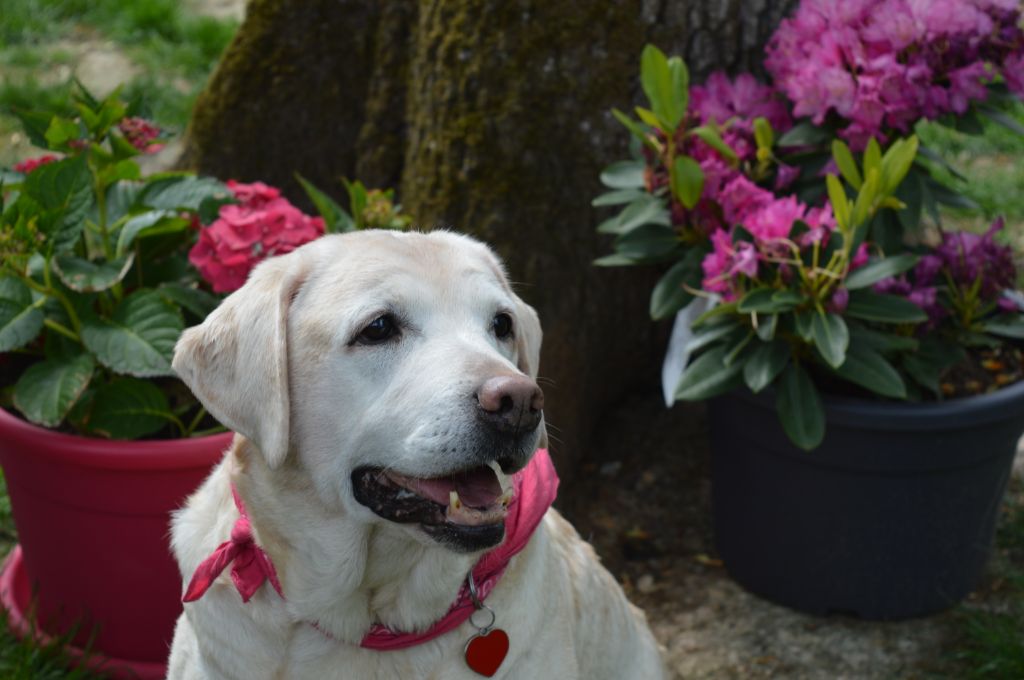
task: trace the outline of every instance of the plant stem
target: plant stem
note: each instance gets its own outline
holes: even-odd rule
[[[73,306],[67,298],[60,290],[53,286],[50,270],[51,266],[51,261],[48,256],[44,262],[43,272],[45,287],[41,287],[27,275],[22,278],[27,284],[31,288],[46,295],[53,297],[59,301],[67,314],[72,325],[77,340],[81,332],[81,322]]]
[[[207,415],[207,410],[201,406],[195,416],[189,424],[189,425],[185,430],[183,436],[187,437],[191,436],[203,418]]]
[[[51,319],[44,319],[44,326],[64,336],[77,343],[81,343],[81,339],[78,334],[59,323]]]

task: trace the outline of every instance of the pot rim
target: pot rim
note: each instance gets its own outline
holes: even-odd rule
[[[869,420],[875,429],[888,430],[916,430],[924,427],[937,430],[952,430],[1010,419],[1024,417],[1024,379],[990,393],[934,402],[904,402],[821,395],[827,423],[857,426]],[[774,408],[774,390],[767,389],[756,395],[744,387],[733,394],[746,401],[769,404]]]
[[[179,468],[208,466],[220,458],[224,450],[228,448],[234,435],[231,431],[192,438],[149,440],[113,440],[87,437],[59,432],[38,426],[22,419],[0,407],[0,432],[3,442],[31,450],[32,454],[87,467],[128,470],[163,470]]]

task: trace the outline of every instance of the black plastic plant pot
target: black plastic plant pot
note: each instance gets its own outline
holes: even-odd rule
[[[775,415],[774,396],[737,392],[710,402],[713,520],[717,548],[730,575],[747,590],[777,603],[816,615],[845,614],[873,620],[905,619],[934,613],[957,603],[976,586],[990,554],[998,511],[1010,474],[1018,440],[1024,430],[1024,382],[987,395],[927,405],[844,400],[826,400],[827,430],[821,447],[805,452],[790,444]]]

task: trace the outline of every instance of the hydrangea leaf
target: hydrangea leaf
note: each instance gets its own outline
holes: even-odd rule
[[[233,194],[227,186],[219,181],[208,177],[197,177],[186,174],[165,174],[149,181],[136,198],[136,207],[155,209],[199,211],[203,203],[209,199],[228,201],[232,199]]]
[[[82,339],[87,348],[95,354],[100,363],[117,373],[143,377],[173,375],[171,364],[174,346],[183,328],[183,321],[177,309],[160,295],[159,291],[142,289],[123,300],[109,319],[91,317],[83,321]]]
[[[45,427],[54,427],[60,424],[89,383],[95,367],[94,359],[86,352],[75,355],[46,360],[32,365],[23,373],[14,388],[14,405],[30,421]]]
[[[161,390],[149,381],[126,377],[121,377],[114,380],[98,389],[93,398],[93,406],[88,418],[88,427],[90,431],[114,439],[135,439],[155,432],[176,419],[170,411],[166,397]]]
[[[0,281],[0,352],[5,352],[22,347],[36,337],[42,328],[45,314],[35,303],[30,289],[21,281],[13,277],[2,277]]]
[[[54,270],[65,285],[77,292],[96,292],[106,290],[123,280],[130,268],[134,259],[134,253],[130,253],[127,257],[121,257],[114,260],[93,262],[68,254],[59,255],[52,260]]]

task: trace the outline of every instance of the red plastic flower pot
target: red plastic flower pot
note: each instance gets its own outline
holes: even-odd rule
[[[163,664],[166,660],[176,618],[180,613],[181,578],[169,547],[169,515],[199,485],[230,443],[231,433],[193,439],[150,441],[113,441],[62,434],[34,426],[0,409],[0,465],[4,470],[21,548],[20,559],[7,562],[24,571],[21,600],[29,591],[36,600],[38,620],[43,632],[58,633],[80,625],[76,644],[84,644],[95,630],[92,649],[97,655],[127,664]],[[23,615],[30,602],[17,601],[17,591],[4,593],[4,604],[20,608]]]

